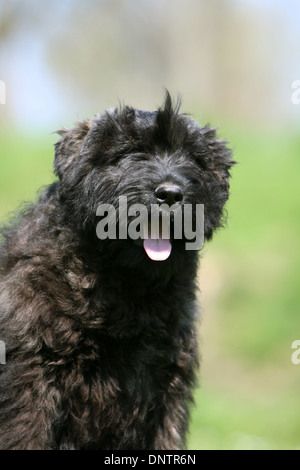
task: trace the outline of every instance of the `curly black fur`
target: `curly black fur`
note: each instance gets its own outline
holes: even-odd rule
[[[0,448],[5,449],[178,449],[184,447],[192,391],[198,366],[196,331],[196,275],[198,255],[193,251],[185,251],[183,240],[174,240],[171,256],[165,262],[156,262],[149,259],[138,240],[99,240],[96,235],[96,208],[101,203],[117,204],[119,195],[126,195],[130,202],[143,203],[148,207],[155,202],[154,189],[164,181],[175,183],[183,189],[185,203],[205,205],[205,238],[210,239],[214,230],[222,224],[223,207],[228,197],[229,170],[232,164],[231,153],[224,142],[217,139],[215,130],[207,126],[203,128],[179,111],[168,94],[164,106],[155,112],[145,112],[126,107],[109,111],[69,130],[60,131],[61,138],[56,145],[54,169],[59,179],[40,195],[38,202],[26,208],[12,225],[3,230],[3,242],[0,248],[0,339],[6,343],[7,363],[0,366]]]

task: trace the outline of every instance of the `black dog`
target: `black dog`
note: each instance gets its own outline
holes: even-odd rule
[[[6,364],[0,365],[0,448],[7,449],[177,449],[184,447],[189,411],[198,363],[196,332],[196,276],[198,253],[185,248],[185,240],[149,241],[116,238],[99,240],[95,229],[101,218],[96,216],[98,204],[105,203],[117,207],[119,196],[127,196],[129,203],[142,203],[150,210],[150,204],[205,204],[205,239],[211,239],[214,230],[223,223],[223,208],[228,196],[231,153],[224,142],[217,139],[215,130],[207,126],[203,128],[177,110],[167,93],[165,105],[156,112],[146,112],[127,107],[105,113],[70,130],[63,130],[56,146],[54,169],[59,178],[40,195],[38,202],[25,209],[11,225],[4,230],[0,254],[0,340],[6,344]]]

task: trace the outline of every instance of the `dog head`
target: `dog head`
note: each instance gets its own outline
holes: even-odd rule
[[[215,229],[224,224],[224,205],[229,195],[229,171],[234,162],[226,142],[217,138],[216,130],[208,126],[200,127],[196,122],[185,115],[179,113],[179,104],[174,105],[167,92],[164,106],[153,112],[143,111],[128,107],[110,110],[69,130],[60,130],[61,138],[56,146],[54,169],[60,180],[59,189],[60,196],[68,214],[76,221],[76,229],[84,236],[96,236],[97,216],[105,216],[97,210],[100,205],[111,205],[116,211],[106,222],[116,222],[110,246],[126,246],[127,253],[131,250],[131,256],[140,260],[147,255],[152,260],[165,260],[172,257],[171,252],[183,252],[183,243],[170,234],[170,239],[160,237],[161,222],[158,223],[157,235],[153,240],[150,235],[151,221],[144,239],[139,238],[125,242],[119,230],[123,222],[120,217],[120,198],[126,198],[126,228],[133,218],[128,208],[137,204],[143,205],[147,212],[147,223],[153,205],[159,206],[158,213],[161,221],[162,212],[161,207],[175,206],[178,210],[186,206],[192,207],[193,215],[197,205],[204,205],[204,238],[210,239]],[[195,221],[193,216],[193,228],[195,228]],[[172,212],[171,223],[175,216]]]

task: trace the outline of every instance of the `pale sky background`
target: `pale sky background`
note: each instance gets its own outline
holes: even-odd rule
[[[25,20],[26,15],[33,14],[36,0],[25,0],[24,21],[19,17],[10,36],[3,40],[0,49],[0,79],[6,81],[7,91],[7,112],[11,119],[23,129],[31,127],[48,130],[85,117],[85,113],[102,111],[104,107],[117,105],[122,96],[116,96],[99,87],[93,104],[85,105],[85,94],[83,90],[78,93],[70,88],[66,80],[62,80],[49,61],[48,47],[58,35],[63,33],[65,27],[68,23],[70,12],[81,2],[75,0],[53,1],[51,7],[43,3],[42,23],[39,18],[31,23]],[[300,117],[300,108],[291,103],[292,82],[300,79],[300,0],[233,0],[239,9],[257,15],[257,20],[263,27],[276,29],[278,24],[278,33],[274,32],[277,42],[283,44],[282,50],[270,50],[270,56],[266,55],[272,64],[276,58],[277,64],[269,84],[274,90],[274,112],[282,113],[283,118],[298,124]],[[174,92],[183,91],[183,99],[185,94],[185,85],[179,78]],[[138,2],[131,0],[131,8],[141,8],[145,0]],[[5,2],[15,0],[0,0],[0,15]],[[92,8],[103,3],[89,0]],[[168,87],[168,83],[160,83],[158,77],[158,87]],[[192,4],[194,0],[185,0],[186,5]],[[122,64],[116,73],[122,74]],[[154,107],[162,96],[158,94]],[[143,102],[137,92],[137,101]],[[160,0],[161,5],[169,2]],[[1,107],[0,113],[5,112]],[[78,77],[74,76],[75,83]],[[243,92],[247,94],[247,89]]]

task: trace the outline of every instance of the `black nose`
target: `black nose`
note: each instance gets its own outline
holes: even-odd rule
[[[179,186],[170,184],[163,184],[158,187],[155,191],[155,195],[159,203],[165,203],[169,205],[170,206],[174,204],[179,203],[183,200],[183,192],[181,188]]]

